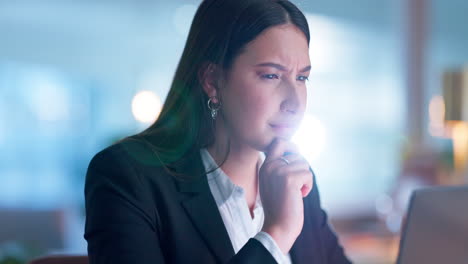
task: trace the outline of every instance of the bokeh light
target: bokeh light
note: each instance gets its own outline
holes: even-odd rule
[[[381,214],[384,215],[390,214],[392,212],[393,206],[393,200],[390,196],[386,194],[381,194],[383,195],[378,196],[375,202],[376,211]]]
[[[454,126],[452,131],[453,135],[452,134],[453,140],[454,162],[455,168],[462,170],[466,169],[467,164],[466,164],[468,157],[468,123],[462,121],[454,122]]]
[[[431,123],[443,125],[445,114],[445,106],[443,97],[441,95],[437,95],[432,97],[429,104],[429,111],[430,121]]]
[[[306,114],[297,132],[293,137],[292,140],[298,147],[302,155],[306,158],[309,163],[317,159],[322,152],[325,146],[327,133],[326,132],[326,128],[320,120],[313,116]]]
[[[446,138],[450,136],[447,131],[445,124],[445,103],[443,97],[440,95],[434,95],[431,99],[429,103],[429,131],[432,136]]]
[[[134,118],[138,121],[142,123],[150,123],[154,122],[157,118],[161,110],[162,104],[160,99],[154,92],[145,90],[146,91],[141,91],[137,93],[134,97],[132,101],[132,111]]]

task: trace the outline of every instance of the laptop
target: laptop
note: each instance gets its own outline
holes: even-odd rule
[[[416,263],[433,264],[468,264],[468,184],[467,186],[435,187],[426,188],[414,191],[411,198],[407,218],[403,230],[397,264],[412,264]]]

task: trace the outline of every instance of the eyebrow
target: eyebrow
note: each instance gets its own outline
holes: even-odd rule
[[[287,71],[286,67],[282,65],[275,63],[269,62],[265,62],[267,63],[261,63],[256,65],[256,66],[261,67],[272,67],[282,71]],[[310,71],[311,67],[310,65],[308,66],[307,66],[298,72],[304,73],[302,72],[305,72]]]

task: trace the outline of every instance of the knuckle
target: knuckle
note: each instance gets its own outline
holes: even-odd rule
[[[286,168],[285,166],[279,166],[276,171],[278,171],[276,172],[280,175],[283,175],[287,177],[287,173]]]
[[[286,185],[289,187],[295,186],[296,185],[296,181],[295,177],[291,177],[293,176],[289,174],[289,176],[288,174],[285,180]]]
[[[307,163],[301,162],[300,161],[300,166],[301,170],[305,171],[305,172],[309,173],[308,167],[309,167]]]

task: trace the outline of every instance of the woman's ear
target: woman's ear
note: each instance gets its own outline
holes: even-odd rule
[[[210,99],[212,97],[218,97],[219,99],[219,92],[218,94],[220,73],[221,72],[218,66],[218,65],[211,63],[205,63],[200,69],[198,72],[198,77],[201,85],[204,91]]]

